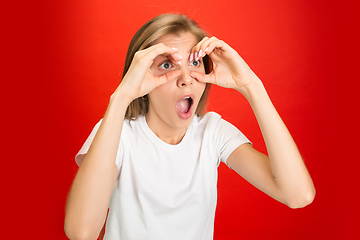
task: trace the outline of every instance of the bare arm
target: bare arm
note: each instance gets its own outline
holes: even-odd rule
[[[108,205],[115,182],[117,173],[117,169],[115,162],[118,147],[125,113],[129,101],[114,95],[110,101],[107,111],[89,150],[85,156],[73,183],[68,199],[66,208],[65,225],[65,232],[70,239],[96,239],[105,221]]]
[[[237,52],[224,42],[214,37],[211,38],[204,38],[198,45],[194,47],[193,52],[199,52],[195,55],[203,56],[202,53],[208,54],[214,63],[214,68],[213,72],[207,75],[195,72],[190,72],[198,81],[211,83],[228,88],[232,88],[240,92],[249,102],[253,110],[259,124],[268,151],[269,157],[258,152],[248,144],[241,145],[228,157],[227,164],[254,185],[271,196],[293,208],[302,207],[310,203],[313,199],[315,195],[315,190],[312,181],[298,150],[289,132],[274,107],[261,81],[238,54]]]
[[[269,195],[292,208],[303,207],[311,203],[315,195],[315,189],[311,178],[303,161],[295,143],[286,127],[271,102],[265,90],[260,81],[255,79],[252,83],[240,90],[248,100],[254,112],[259,124],[267,149],[269,157],[258,152],[250,146],[241,146],[232,153],[228,159],[227,164],[255,186]]]
[[[173,79],[182,73],[179,71],[172,71],[160,76],[155,76],[151,73],[150,68],[154,58],[161,54],[169,54],[175,62],[181,59],[176,50],[168,47],[163,44],[157,44],[147,49],[137,52],[130,67],[119,86],[111,97],[108,107],[102,122],[84,159],[74,180],[67,202],[65,220],[65,232],[70,239],[96,239],[104,224],[110,199],[116,179],[117,173],[117,168],[115,162],[119,144],[125,114],[127,107],[131,101],[148,93],[157,87]]]

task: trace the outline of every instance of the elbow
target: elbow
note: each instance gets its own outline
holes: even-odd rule
[[[67,237],[71,240],[92,240],[97,239],[97,235],[96,237],[92,236],[86,232],[84,231],[75,231],[67,229],[65,229],[65,233]]]
[[[93,240],[98,238],[98,235],[94,235],[93,231],[79,227],[75,227],[74,225],[70,224],[65,221],[64,228],[65,233],[67,237],[71,240]]]
[[[67,237],[71,240],[81,240],[90,239],[84,232],[78,231],[75,229],[74,229],[71,227],[65,225],[64,228],[65,233]]]
[[[303,208],[307,206],[313,202],[316,193],[314,188],[302,193],[301,195],[294,198],[284,203],[287,205],[287,206],[293,209]]]

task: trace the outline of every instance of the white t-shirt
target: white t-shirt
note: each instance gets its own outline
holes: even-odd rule
[[[176,145],[171,145],[164,142],[155,135],[148,126],[144,117],[140,117],[134,121],[125,120],[122,131],[116,162],[119,169],[115,186],[109,204],[109,212],[104,239],[119,240],[142,240],[146,239],[157,240],[213,240],[214,221],[217,198],[217,168],[222,160],[225,164],[229,155],[240,145],[249,141],[236,127],[224,120],[217,113],[211,112],[200,118],[195,116],[181,142]],[[80,165],[84,156],[87,152],[96,133],[101,123],[101,120],[95,127],[76,157],[76,162]]]

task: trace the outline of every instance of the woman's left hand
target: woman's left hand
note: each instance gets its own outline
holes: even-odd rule
[[[255,81],[261,82],[260,81],[255,74],[249,67],[236,51],[223,41],[218,39],[214,37],[209,38],[205,36],[192,50],[190,58],[196,59],[205,56],[206,54],[210,57],[213,62],[213,71],[209,74],[205,74],[197,72],[191,72],[190,74],[200,82],[212,83],[226,88],[232,88],[237,90],[241,92],[241,89],[246,86]]]

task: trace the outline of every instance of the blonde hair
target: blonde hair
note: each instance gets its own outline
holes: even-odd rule
[[[124,77],[130,66],[134,56],[137,51],[145,49],[153,45],[157,40],[166,35],[173,34],[178,34],[181,32],[190,32],[200,41],[208,35],[199,27],[197,23],[181,13],[180,15],[174,14],[162,14],[150,20],[141,27],[135,34],[130,43],[126,57],[124,69],[122,78]],[[132,101],[129,105],[126,111],[125,116],[126,119],[135,120],[141,115],[145,115],[147,113],[149,105],[149,100],[145,98],[144,99],[140,97]],[[202,116],[204,114],[211,84],[206,84],[206,87],[195,112],[198,116]],[[206,55],[203,60],[205,68],[205,73],[211,73],[213,65],[211,59]]]

